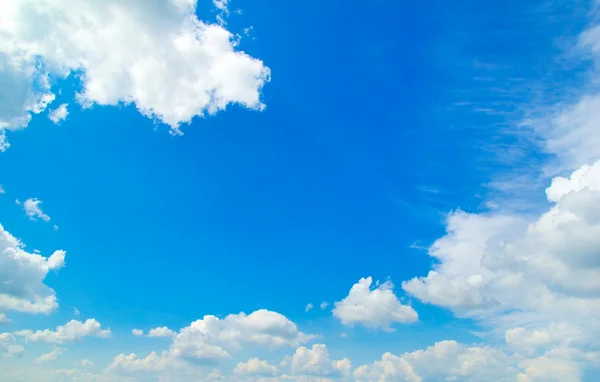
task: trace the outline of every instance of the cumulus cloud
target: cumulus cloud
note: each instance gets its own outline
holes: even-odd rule
[[[53,123],[58,125],[59,124],[66,119],[69,113],[68,112],[67,108],[68,104],[67,103],[63,103],[57,108],[53,110],[52,110],[48,113],[48,117]]]
[[[304,347],[299,347],[292,357],[291,364],[292,375],[303,375],[317,377],[337,377],[346,376],[350,374],[352,367],[350,360],[346,358],[342,360],[333,361],[329,359],[329,355],[326,346],[322,344],[314,344],[311,349]]]
[[[27,216],[32,220],[40,219],[48,223],[52,218],[43,212],[40,206],[42,203],[42,201],[36,198],[29,198],[23,203],[23,207]],[[18,200],[16,204],[21,204]]]
[[[84,322],[72,320],[63,326],[58,326],[55,331],[48,329],[34,331],[30,330],[24,330],[16,332],[13,334],[24,337],[28,341],[54,343],[65,343],[77,341],[85,337],[93,337],[106,338],[111,335],[111,329],[102,329],[101,324],[94,319],[89,319]]]
[[[58,270],[64,266],[66,252],[61,250],[54,252],[48,259],[40,255],[26,252],[22,243],[0,225],[0,310],[13,310],[30,313],[41,313],[48,314],[57,308],[58,304],[55,292],[44,283],[44,279],[50,270]]]
[[[345,325],[353,325],[357,323],[369,328],[379,328],[388,331],[392,331],[392,323],[411,323],[418,320],[418,315],[412,307],[402,304],[395,295],[393,290],[394,286],[391,281],[387,281],[381,284],[375,289],[371,289],[372,281],[372,277],[360,279],[358,283],[353,285],[347,297],[341,301],[335,302],[335,306],[331,313]]]
[[[36,363],[43,363],[51,361],[55,361],[64,353],[64,349],[58,348],[54,348],[53,350],[47,353],[43,354],[34,361]]]
[[[204,23],[195,16],[196,0],[159,0],[150,4],[133,1],[60,1],[8,0],[3,2],[3,11],[0,17],[0,81],[3,85],[0,91],[0,98],[4,100],[0,115],[0,151],[8,147],[5,137],[6,130],[18,130],[28,125],[32,114],[41,113],[54,98],[50,77],[57,78],[79,73],[82,88],[76,99],[82,106],[132,104],[145,116],[169,125],[173,133],[180,133],[180,124],[189,123],[194,116],[212,115],[232,104],[238,104],[248,108],[262,110],[265,106],[261,101],[261,88],[269,81],[270,71],[261,61],[237,50],[234,36],[221,25]],[[220,0],[214,3],[223,11],[227,9],[227,2]]]
[[[23,346],[16,344],[16,339],[12,334],[8,333],[0,333],[0,355],[7,358],[20,357],[24,354],[24,350]]]
[[[152,329],[148,332],[148,337],[172,337],[176,335],[176,333],[167,327],[165,326],[163,327],[159,327]]]
[[[142,336],[144,335],[144,331],[140,329],[133,329],[132,332],[133,335],[136,336]]]
[[[229,315],[222,320],[214,316],[206,316],[202,319],[194,322],[189,326],[181,330],[174,339],[171,349],[172,353],[178,356],[203,360],[217,360],[231,357],[230,352],[242,349],[244,345],[258,345],[272,348],[285,346],[294,347],[307,342],[315,337],[301,332],[293,322],[279,313],[266,310],[259,310],[247,315],[243,313]]]
[[[487,381],[515,381],[517,377],[517,369],[513,367],[514,361],[500,350],[489,347],[468,347],[453,341],[442,341],[426,349],[408,353],[398,356],[388,353],[384,354],[381,359],[370,365],[364,365],[356,369],[353,374],[358,381],[373,381],[377,380],[386,381],[426,382],[431,381],[462,381],[466,382]]]
[[[276,366],[271,365],[266,361],[260,360],[257,358],[252,358],[245,362],[239,362],[234,369],[234,373],[239,375],[252,376],[272,376],[276,375],[278,370]]]

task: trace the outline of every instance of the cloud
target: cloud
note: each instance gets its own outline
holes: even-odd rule
[[[24,353],[24,349],[22,345],[17,345],[15,337],[9,333],[0,333],[0,356],[7,358],[22,357]]]
[[[320,305],[321,310],[325,310],[330,304],[329,302],[325,301],[323,301]]]
[[[0,313],[0,324],[7,324],[11,322],[11,321],[4,313]]]
[[[63,326],[58,326],[55,331],[48,329],[34,331],[30,330],[23,330],[13,333],[16,335],[24,337],[28,341],[54,343],[65,343],[77,341],[85,337],[93,337],[106,338],[111,335],[111,329],[102,329],[101,324],[94,319],[89,319],[84,322],[72,320]]]
[[[49,222],[51,218],[43,212],[40,206],[42,203],[42,201],[36,198],[29,198],[22,204],[27,216],[32,220],[40,219],[46,222]],[[16,201],[17,204],[20,204],[20,201]]]
[[[213,3],[216,8],[226,13],[228,13],[229,12],[228,7],[228,0],[213,0]]]
[[[34,361],[36,363],[42,363],[51,361],[55,361],[64,353],[64,349],[58,348],[54,348],[53,350],[48,353],[43,354]]]
[[[87,359],[82,359],[79,364],[83,367],[91,367],[95,364],[93,362]]]
[[[311,349],[304,347],[299,347],[292,357],[291,368],[293,375],[304,375],[316,377],[336,377],[349,375],[352,367],[349,359],[345,358],[343,360],[335,361],[330,360],[326,346],[322,344],[314,344]]]
[[[252,358],[245,362],[239,362],[234,369],[234,373],[239,375],[252,376],[273,376],[277,374],[277,367],[271,365],[266,361],[260,360],[257,358]]]
[[[5,131],[22,129],[29,123],[32,114],[41,113],[54,98],[50,78],[63,78],[77,73],[82,88],[76,99],[82,106],[132,104],[146,117],[169,125],[173,133],[180,133],[180,125],[190,122],[193,117],[211,115],[234,103],[259,111],[265,107],[260,98],[263,85],[269,81],[270,71],[261,61],[237,50],[233,35],[221,25],[204,23],[195,16],[196,0],[161,0],[151,3],[85,0],[75,3],[65,0],[8,0],[3,3],[3,11],[0,17],[0,32],[5,38],[0,50],[0,81],[3,85],[0,91],[0,98],[5,100],[0,117],[0,150],[6,149]],[[218,1],[214,4],[224,10],[228,4],[224,1]]]
[[[335,306],[332,311],[333,315],[341,321],[344,325],[351,326],[357,323],[369,328],[379,328],[388,331],[392,331],[392,323],[411,323],[418,320],[418,316],[416,312],[412,307],[404,305],[399,301],[393,291],[394,285],[388,281],[371,290],[372,277],[360,279],[358,283],[353,285],[347,297],[341,301],[335,302]]]
[[[144,335],[144,331],[140,329],[133,329],[132,332],[133,335],[136,336],[142,336]]]
[[[56,251],[48,258],[35,254],[29,253],[23,250],[23,244],[0,225],[0,310],[12,310],[30,313],[41,313],[48,314],[57,308],[58,304],[55,292],[44,283],[44,279],[50,270],[58,270],[64,266],[66,252],[61,250]]]
[[[148,334],[148,337],[173,337],[177,334],[176,333],[165,326],[166,327],[158,327],[150,330]]]
[[[4,194],[6,193],[5,190],[1,184],[0,186],[0,194]]]
[[[69,113],[67,109],[68,104],[67,103],[63,103],[56,109],[52,110],[48,113],[48,117],[53,123],[57,125],[59,124],[66,119]]]
[[[462,381],[466,382],[487,381],[515,381],[518,371],[512,366],[514,361],[500,350],[489,347],[468,347],[453,341],[442,341],[424,350],[420,350],[398,356],[386,352],[380,360],[370,365],[365,365],[356,369],[353,374],[358,381],[388,380],[412,382],[441,381]]]
[[[229,315],[222,320],[214,316],[206,316],[202,319],[194,322],[189,326],[182,329],[174,339],[170,351],[177,356],[202,360],[214,361],[231,357],[229,352],[240,350],[246,345],[258,345],[272,348],[287,346],[294,347],[307,342],[315,337],[301,332],[294,323],[284,316],[278,313],[266,310],[259,310],[247,315],[243,313]]]
[[[309,303],[310,304],[307,304],[305,308],[305,312],[306,312],[310,311],[313,307],[313,305]]]

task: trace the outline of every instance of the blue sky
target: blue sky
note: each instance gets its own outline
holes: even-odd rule
[[[189,380],[408,381],[593,381],[600,354],[597,344],[600,329],[594,318],[600,311],[600,274],[595,203],[600,194],[599,142],[600,94],[595,88],[600,47],[594,2],[581,0],[485,3],[475,1],[371,2],[174,1],[162,0],[145,7],[136,2],[98,4],[81,0],[73,7],[62,1],[6,1],[0,26],[0,134],[10,145],[0,155],[0,225],[0,322],[0,362],[9,372],[0,381],[40,380],[179,381]],[[208,335],[191,323],[210,314],[220,318],[218,335]],[[166,326],[174,331],[165,338],[146,338],[149,329]],[[59,262],[55,268],[27,263],[39,255]],[[225,351],[228,356],[206,357],[207,349]],[[373,283],[360,290],[360,279],[370,277]],[[53,255],[57,249],[66,251],[64,262]],[[146,337],[133,335],[132,329],[143,329]],[[58,299],[48,307],[46,297]]]

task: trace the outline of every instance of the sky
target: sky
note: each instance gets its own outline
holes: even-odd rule
[[[229,381],[592,382],[600,378],[600,7],[598,0],[410,1],[123,0],[0,0],[0,382],[116,381],[129,382]]]

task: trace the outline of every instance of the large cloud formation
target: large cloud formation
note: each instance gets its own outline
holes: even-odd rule
[[[56,294],[51,288],[44,284],[44,280],[49,271],[61,269],[65,264],[65,251],[60,250],[56,251],[48,258],[24,250],[23,244],[0,225],[0,311],[12,310],[30,313],[41,313],[48,314],[56,309],[58,305]]]
[[[235,37],[221,25],[204,23],[195,16],[196,0],[164,0],[140,3],[134,0],[119,1],[69,0],[5,0],[0,15],[0,100],[0,152],[8,147],[4,131],[21,129],[29,123],[32,114],[43,112],[55,97],[51,87],[52,79],[76,74],[82,82],[82,89],[77,98],[82,106],[101,105],[134,104],[143,115],[169,125],[178,134],[180,124],[190,122],[194,116],[203,116],[225,109],[228,104],[235,103],[254,109],[262,109],[266,106],[260,101],[261,89],[270,76],[270,70],[259,60],[237,50]]]

